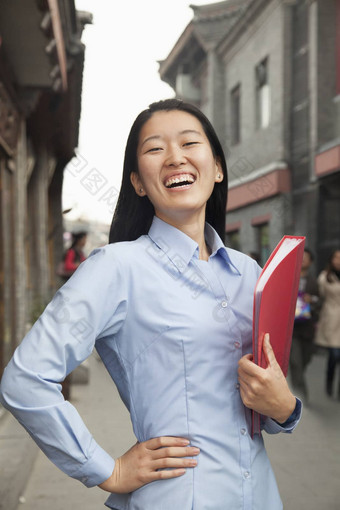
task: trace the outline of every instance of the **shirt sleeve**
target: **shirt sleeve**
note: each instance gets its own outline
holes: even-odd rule
[[[265,417],[263,427],[266,432],[270,434],[275,434],[280,432],[291,433],[295,429],[299,422],[301,418],[302,412],[302,403],[300,399],[296,398],[296,405],[294,410],[290,417],[282,425],[275,420],[269,417]]]
[[[127,308],[126,288],[124,274],[119,262],[113,256],[113,244],[95,252],[83,263],[72,277],[56,294],[41,316],[16,350],[3,375],[0,390],[0,399],[4,406],[10,410],[52,462],[68,475],[81,481],[89,487],[99,484],[111,476],[114,466],[114,461],[95,441],[72,404],[64,399],[61,392],[61,383],[72,370],[87,358],[92,351],[96,340],[116,333],[124,322]]]

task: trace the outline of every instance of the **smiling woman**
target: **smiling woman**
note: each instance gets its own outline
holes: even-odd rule
[[[223,182],[223,173],[221,163],[214,155],[208,139],[199,120],[191,114],[178,110],[157,111],[144,125],[140,134],[140,142],[137,149],[138,172],[131,172],[131,181],[137,194],[142,197],[147,196],[154,207],[156,216],[171,225],[183,228],[198,228],[203,232],[204,228],[206,204],[212,193],[215,183]],[[170,104],[179,103],[172,100]]]
[[[251,362],[253,293],[261,269],[254,260],[239,252],[225,247],[223,243],[227,186],[227,169],[221,145],[209,121],[196,107],[174,99],[153,104],[138,116],[131,129],[126,148],[122,186],[111,230],[111,244],[94,251],[59,291],[18,348],[5,371],[1,386],[1,400],[25,427],[50,459],[66,473],[90,487],[96,485],[111,494],[105,505],[114,510],[202,510],[206,509],[281,510],[282,504],[261,435],[250,438],[251,409],[263,415],[261,428],[270,433],[291,432],[301,418],[301,402],[293,396],[272,351],[267,334],[263,349],[269,366],[264,370]],[[137,443],[116,460],[97,444],[73,406],[62,398],[60,382],[91,353],[95,346],[130,413]]]
[[[198,181],[197,192],[202,191],[207,182],[208,171],[217,170],[218,177],[214,178],[206,192],[206,199],[203,205],[204,215],[201,209],[201,217],[210,223],[224,242],[225,230],[225,218],[228,183],[226,162],[222,147],[210,122],[202,112],[193,105],[174,99],[170,99],[151,104],[149,108],[140,113],[132,126],[126,147],[121,190],[110,231],[110,242],[135,239],[148,232],[155,212],[155,206],[148,194],[148,189],[153,195],[152,190],[161,192],[160,199],[170,206],[170,197],[164,190],[165,184],[160,179],[179,179],[181,174],[190,174],[189,181]],[[198,163],[197,159],[204,157],[209,159],[208,167],[205,160]],[[179,191],[189,191],[190,184],[188,188],[175,188]],[[205,171],[199,171],[203,164]],[[183,200],[183,193],[178,200]]]

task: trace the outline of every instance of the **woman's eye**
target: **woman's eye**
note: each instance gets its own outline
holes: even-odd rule
[[[154,147],[150,149],[149,148],[146,152],[148,153],[149,152],[156,152],[162,150],[162,148],[160,147]]]
[[[182,145],[186,146],[189,146],[198,144],[200,142],[192,141],[191,142],[187,142]]]

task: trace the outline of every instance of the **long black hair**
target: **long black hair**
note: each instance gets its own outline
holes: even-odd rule
[[[74,249],[77,245],[79,241],[85,237],[87,237],[88,233],[87,231],[82,231],[78,232],[72,233],[72,243],[70,247],[70,249]]]
[[[152,104],[138,115],[131,128],[126,147],[121,188],[110,230],[109,242],[128,241],[136,239],[149,231],[155,211],[153,206],[147,196],[140,197],[136,193],[130,181],[130,174],[134,172],[138,173],[137,149],[141,130],[144,125],[152,116],[155,112],[179,110],[189,113],[199,120],[208,139],[215,159],[220,163],[224,177],[222,182],[215,183],[212,194],[207,202],[206,211],[206,221],[213,226],[223,241],[225,234],[225,220],[228,183],[226,161],[222,147],[214,129],[207,117],[195,106],[177,99],[166,99]]]
[[[329,283],[333,283],[337,278],[340,279],[340,275],[338,269],[337,271],[333,264],[333,259],[336,253],[340,251],[340,247],[337,248],[332,250],[330,254],[328,259],[328,263],[326,267],[326,276],[327,280]]]

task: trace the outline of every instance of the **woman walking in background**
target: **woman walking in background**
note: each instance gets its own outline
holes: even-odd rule
[[[74,273],[80,265],[81,263],[85,261],[86,257],[83,251],[87,240],[87,231],[81,231],[76,233],[72,233],[72,242],[71,246],[67,249],[64,255],[63,260],[61,264],[61,268],[58,274],[65,283]],[[71,394],[72,373],[67,375],[62,383],[62,394],[66,400],[70,400]]]
[[[336,365],[340,363],[340,249],[336,249],[330,255],[328,264],[325,270],[321,272],[318,278],[319,291],[323,302],[318,326],[315,341],[317,345],[328,348],[328,357],[326,375],[326,392],[329,396],[333,396],[333,388]],[[340,400],[340,375],[339,373],[338,394]]]
[[[64,259],[64,266],[65,272],[71,276],[75,272],[78,267],[86,258],[86,257],[83,251],[87,240],[87,232],[83,231],[82,232],[72,233],[72,243],[68,250],[66,251]]]
[[[65,282],[70,278],[77,269],[81,263],[85,261],[86,257],[83,251],[87,238],[87,232],[81,231],[82,232],[72,233],[72,243],[70,247],[66,250],[63,256],[62,260],[59,264],[56,271],[58,276]]]
[[[308,400],[308,389],[305,375],[306,369],[312,358],[315,349],[314,340],[316,325],[318,317],[319,305],[319,296],[317,280],[310,272],[310,268],[314,258],[312,252],[305,247],[302,261],[297,302],[289,363],[290,374],[293,388],[303,399],[305,404]]]

